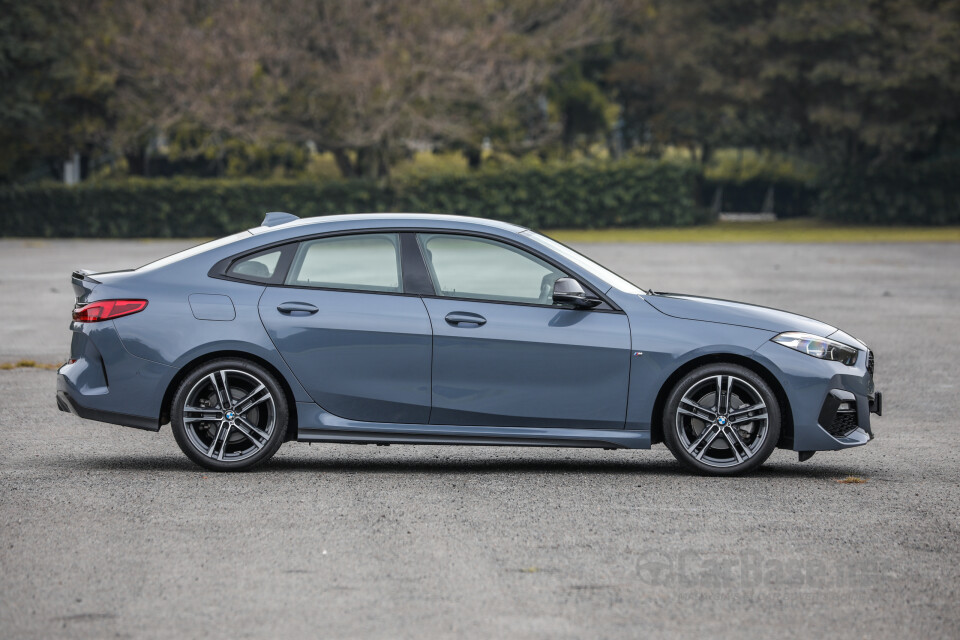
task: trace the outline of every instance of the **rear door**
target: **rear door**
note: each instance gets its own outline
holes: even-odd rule
[[[620,429],[625,423],[630,359],[630,332],[626,314],[610,309],[579,310],[562,308],[552,303],[553,282],[569,274],[520,248],[488,238],[449,234],[419,234],[418,239],[437,295],[424,297],[434,332],[431,424],[496,426],[595,428]]]
[[[344,418],[369,422],[427,423],[430,411],[431,325],[421,298],[404,293],[401,265],[399,233],[365,233],[307,240],[298,245],[283,286],[268,286],[259,303],[260,316],[277,349],[312,398],[327,411]],[[233,269],[257,271],[259,267],[245,266],[240,262]]]

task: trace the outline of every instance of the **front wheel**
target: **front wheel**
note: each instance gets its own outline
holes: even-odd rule
[[[264,462],[273,456],[285,438],[288,421],[288,408],[285,395],[273,375],[256,363],[241,359],[230,358],[216,360],[199,366],[187,375],[174,395],[171,410],[171,424],[177,444],[189,458],[201,466],[217,471],[246,470]]]
[[[678,461],[698,471],[714,475],[734,475],[755,469],[767,459],[776,447],[780,432],[780,409],[774,392],[760,376],[745,367],[732,364],[714,364],[700,367],[683,377],[672,390],[666,403],[663,419],[664,442]]]

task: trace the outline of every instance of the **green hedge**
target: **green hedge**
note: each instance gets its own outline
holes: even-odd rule
[[[87,183],[72,187],[56,184],[0,188],[0,235],[27,237],[201,237],[220,236],[258,225],[266,211],[287,211],[303,217],[342,213],[388,211],[446,213],[493,218],[539,229],[693,225],[706,221],[709,213],[695,204],[696,169],[686,165],[637,159],[600,165],[589,164],[558,168],[518,168],[460,176],[436,176],[384,184],[360,180],[327,182],[262,180],[137,179],[118,182]]]
[[[869,169],[825,171],[815,209],[816,214],[823,219],[846,223],[917,225],[937,225],[960,224],[960,159],[945,158],[921,163],[903,164],[891,164]]]

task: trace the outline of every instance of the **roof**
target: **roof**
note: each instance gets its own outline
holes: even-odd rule
[[[459,225],[474,226],[493,228],[505,231],[518,232],[525,230],[524,227],[496,220],[475,217],[440,214],[412,213],[363,213],[359,214],[343,214],[320,216],[294,220],[289,222],[268,227],[260,227],[249,230],[257,234],[270,231],[322,225],[334,223],[343,223],[373,221],[381,222],[390,221],[399,226],[416,226],[423,223],[445,223],[455,228]]]

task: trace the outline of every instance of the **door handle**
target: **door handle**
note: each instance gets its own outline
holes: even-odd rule
[[[462,324],[474,324],[478,326],[482,326],[486,323],[486,319],[478,314],[467,312],[451,312],[444,317],[447,323],[454,326],[458,326]]]
[[[309,303],[297,302],[284,302],[277,306],[277,310],[281,313],[288,315],[300,314],[307,315],[311,315],[318,312],[319,308]]]

